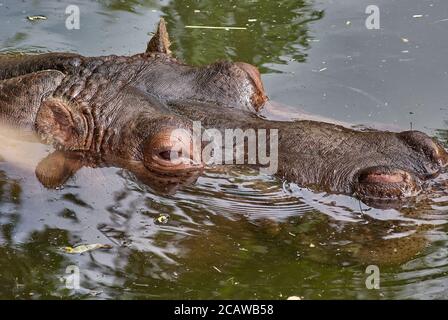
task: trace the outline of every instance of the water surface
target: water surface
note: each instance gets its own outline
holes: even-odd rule
[[[448,298],[447,199],[442,178],[433,194],[399,209],[374,209],[350,197],[312,192],[247,169],[229,168],[209,171],[195,183],[172,195],[161,195],[141,183],[125,170],[114,168],[100,169],[84,168],[60,190],[48,190],[39,183],[34,174],[36,164],[51,151],[47,146],[1,138],[0,187],[0,298],[121,298],[204,298],[284,299],[293,295],[309,299]],[[110,1],[24,1],[0,0],[0,53],[69,51],[86,55],[131,54],[142,52],[159,17],[167,19],[175,55],[189,63],[199,65],[222,59],[250,62],[260,68],[270,98],[298,110],[362,125],[382,125],[395,128],[421,130],[446,142],[448,73],[446,36],[448,27],[448,4],[441,0],[376,0],[381,12],[381,30],[365,29],[365,7],[372,3],[363,0],[333,1],[158,1],[152,0]],[[60,248],[83,243],[102,243],[112,245],[112,249],[74,255],[65,254]],[[65,7],[76,3],[81,9],[81,30],[65,29]],[[78,266],[81,274],[81,289],[68,290],[61,279],[70,265]],[[370,264],[378,265],[381,272],[380,290],[367,290],[365,269]],[[185,26],[245,26],[242,30],[190,29]],[[26,16],[45,15],[47,20],[30,22]],[[169,218],[165,224],[157,222],[161,214]]]

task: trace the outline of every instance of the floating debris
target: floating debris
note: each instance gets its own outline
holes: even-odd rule
[[[348,26],[351,25],[351,21],[346,21],[346,25]]]
[[[155,223],[160,224],[167,224],[169,220],[169,215],[165,214],[161,214],[156,218],[155,219]]]
[[[100,295],[104,292],[101,290],[90,290],[88,294],[93,297],[95,297]]]
[[[408,43],[409,41],[409,39],[402,37],[401,39],[404,43]]]
[[[196,10],[198,9],[194,10],[194,13],[200,13],[202,11],[200,10]]]
[[[412,16],[414,17],[412,18],[421,18],[424,16],[421,14],[417,14]]]
[[[312,243],[310,243],[309,247],[311,248],[315,248],[315,245]]]
[[[409,58],[405,59],[401,59],[397,60],[400,62],[406,62],[413,61],[416,59],[414,58]]]
[[[102,244],[96,243],[98,244],[93,244],[81,245],[74,247],[64,247],[63,250],[65,253],[74,254],[80,254],[85,252],[90,251],[101,249],[110,249],[113,247],[110,245],[106,244]]]
[[[323,72],[323,71],[327,70],[327,67],[323,67],[325,68],[321,68],[319,71],[319,72]]]
[[[303,298],[304,297],[296,296],[291,296],[286,299],[288,300],[302,300]]]
[[[254,19],[250,18],[252,19],[248,19],[248,22],[256,22],[257,20],[258,19]]]
[[[30,21],[47,20],[48,18],[45,16],[41,15],[36,15],[32,16],[27,16],[27,19]]]
[[[444,19],[438,20],[433,23],[436,23],[448,21],[448,18],[446,18]]]
[[[184,27],[186,28],[193,29],[210,29],[227,30],[245,30],[248,28],[244,27],[234,27],[228,26],[224,27],[218,26],[206,26],[192,25],[188,25]]]
[[[214,268],[217,272],[222,273],[222,271],[218,268],[215,266],[213,266],[213,270]]]
[[[137,283],[133,282],[133,285],[141,287],[149,287],[149,284],[139,283]]]

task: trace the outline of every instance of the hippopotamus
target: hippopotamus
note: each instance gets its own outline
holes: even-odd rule
[[[145,52],[130,56],[115,56],[87,57],[70,53],[55,53],[0,57],[0,120],[3,125],[12,126],[23,132],[31,132],[42,141],[53,145],[61,152],[84,154],[82,158],[90,161],[137,170],[141,177],[144,172],[172,178],[203,170],[204,164],[197,155],[204,146],[195,149],[192,133],[193,121],[200,121],[204,130],[211,129],[223,132],[228,129],[277,131],[276,140],[278,144],[278,170],[274,173],[280,178],[311,189],[351,195],[364,200],[401,200],[415,197],[423,190],[427,182],[436,177],[448,163],[448,154],[438,141],[419,131],[394,132],[374,130],[357,130],[336,124],[309,120],[275,121],[260,117],[259,112],[268,101],[258,69],[254,66],[243,62],[218,62],[204,66],[189,66],[174,58],[169,48],[170,42],[165,23],[162,19]],[[51,175],[65,176],[57,182],[62,183],[81,166],[77,156],[70,156],[70,161],[58,160],[59,165],[44,163],[40,172],[55,170]],[[184,160],[172,162],[172,154],[177,154]],[[269,139],[269,135],[267,151],[273,151]],[[188,152],[180,155],[179,146]],[[65,159],[59,154],[52,159]]]

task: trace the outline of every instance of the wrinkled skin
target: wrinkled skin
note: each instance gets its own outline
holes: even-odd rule
[[[278,129],[279,141],[278,176],[302,186],[339,193],[354,195],[364,200],[402,200],[419,194],[427,181],[436,176],[447,163],[448,155],[438,142],[417,130],[398,133],[377,131],[357,131],[334,124],[312,121],[279,122],[262,119],[257,114],[267,99],[256,67],[243,63],[221,62],[202,67],[185,66],[171,56],[165,24],[162,20],[156,33],[149,43],[145,53],[127,57],[112,56],[91,58],[62,53],[0,58],[0,121],[4,124],[37,133],[39,138],[66,152],[47,158],[37,169],[37,176],[48,187],[63,183],[82,166],[121,166],[148,178],[155,172],[158,176],[183,177],[202,170],[204,164],[195,160],[190,131],[193,121],[200,120],[204,128],[229,129]],[[173,165],[171,155],[178,152],[179,145],[190,151],[180,164]],[[174,138],[181,143],[173,144],[169,137],[180,128],[187,129]]]

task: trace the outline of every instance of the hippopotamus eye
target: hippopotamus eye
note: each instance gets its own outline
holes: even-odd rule
[[[183,151],[170,150],[166,150],[158,153],[158,156],[162,159],[166,161],[174,161],[174,160],[182,158],[184,156],[182,152]],[[188,158],[190,158],[190,156],[188,153]]]
[[[159,156],[163,159],[167,161],[170,161],[172,157],[171,156],[172,152],[167,150],[165,151],[163,151],[159,153]]]
[[[150,170],[165,174],[178,173],[185,171],[196,170],[203,167],[199,157],[199,159],[193,156],[193,144],[191,136],[189,132],[185,130],[180,130],[168,128],[151,137],[145,144],[144,149],[144,165]]]

